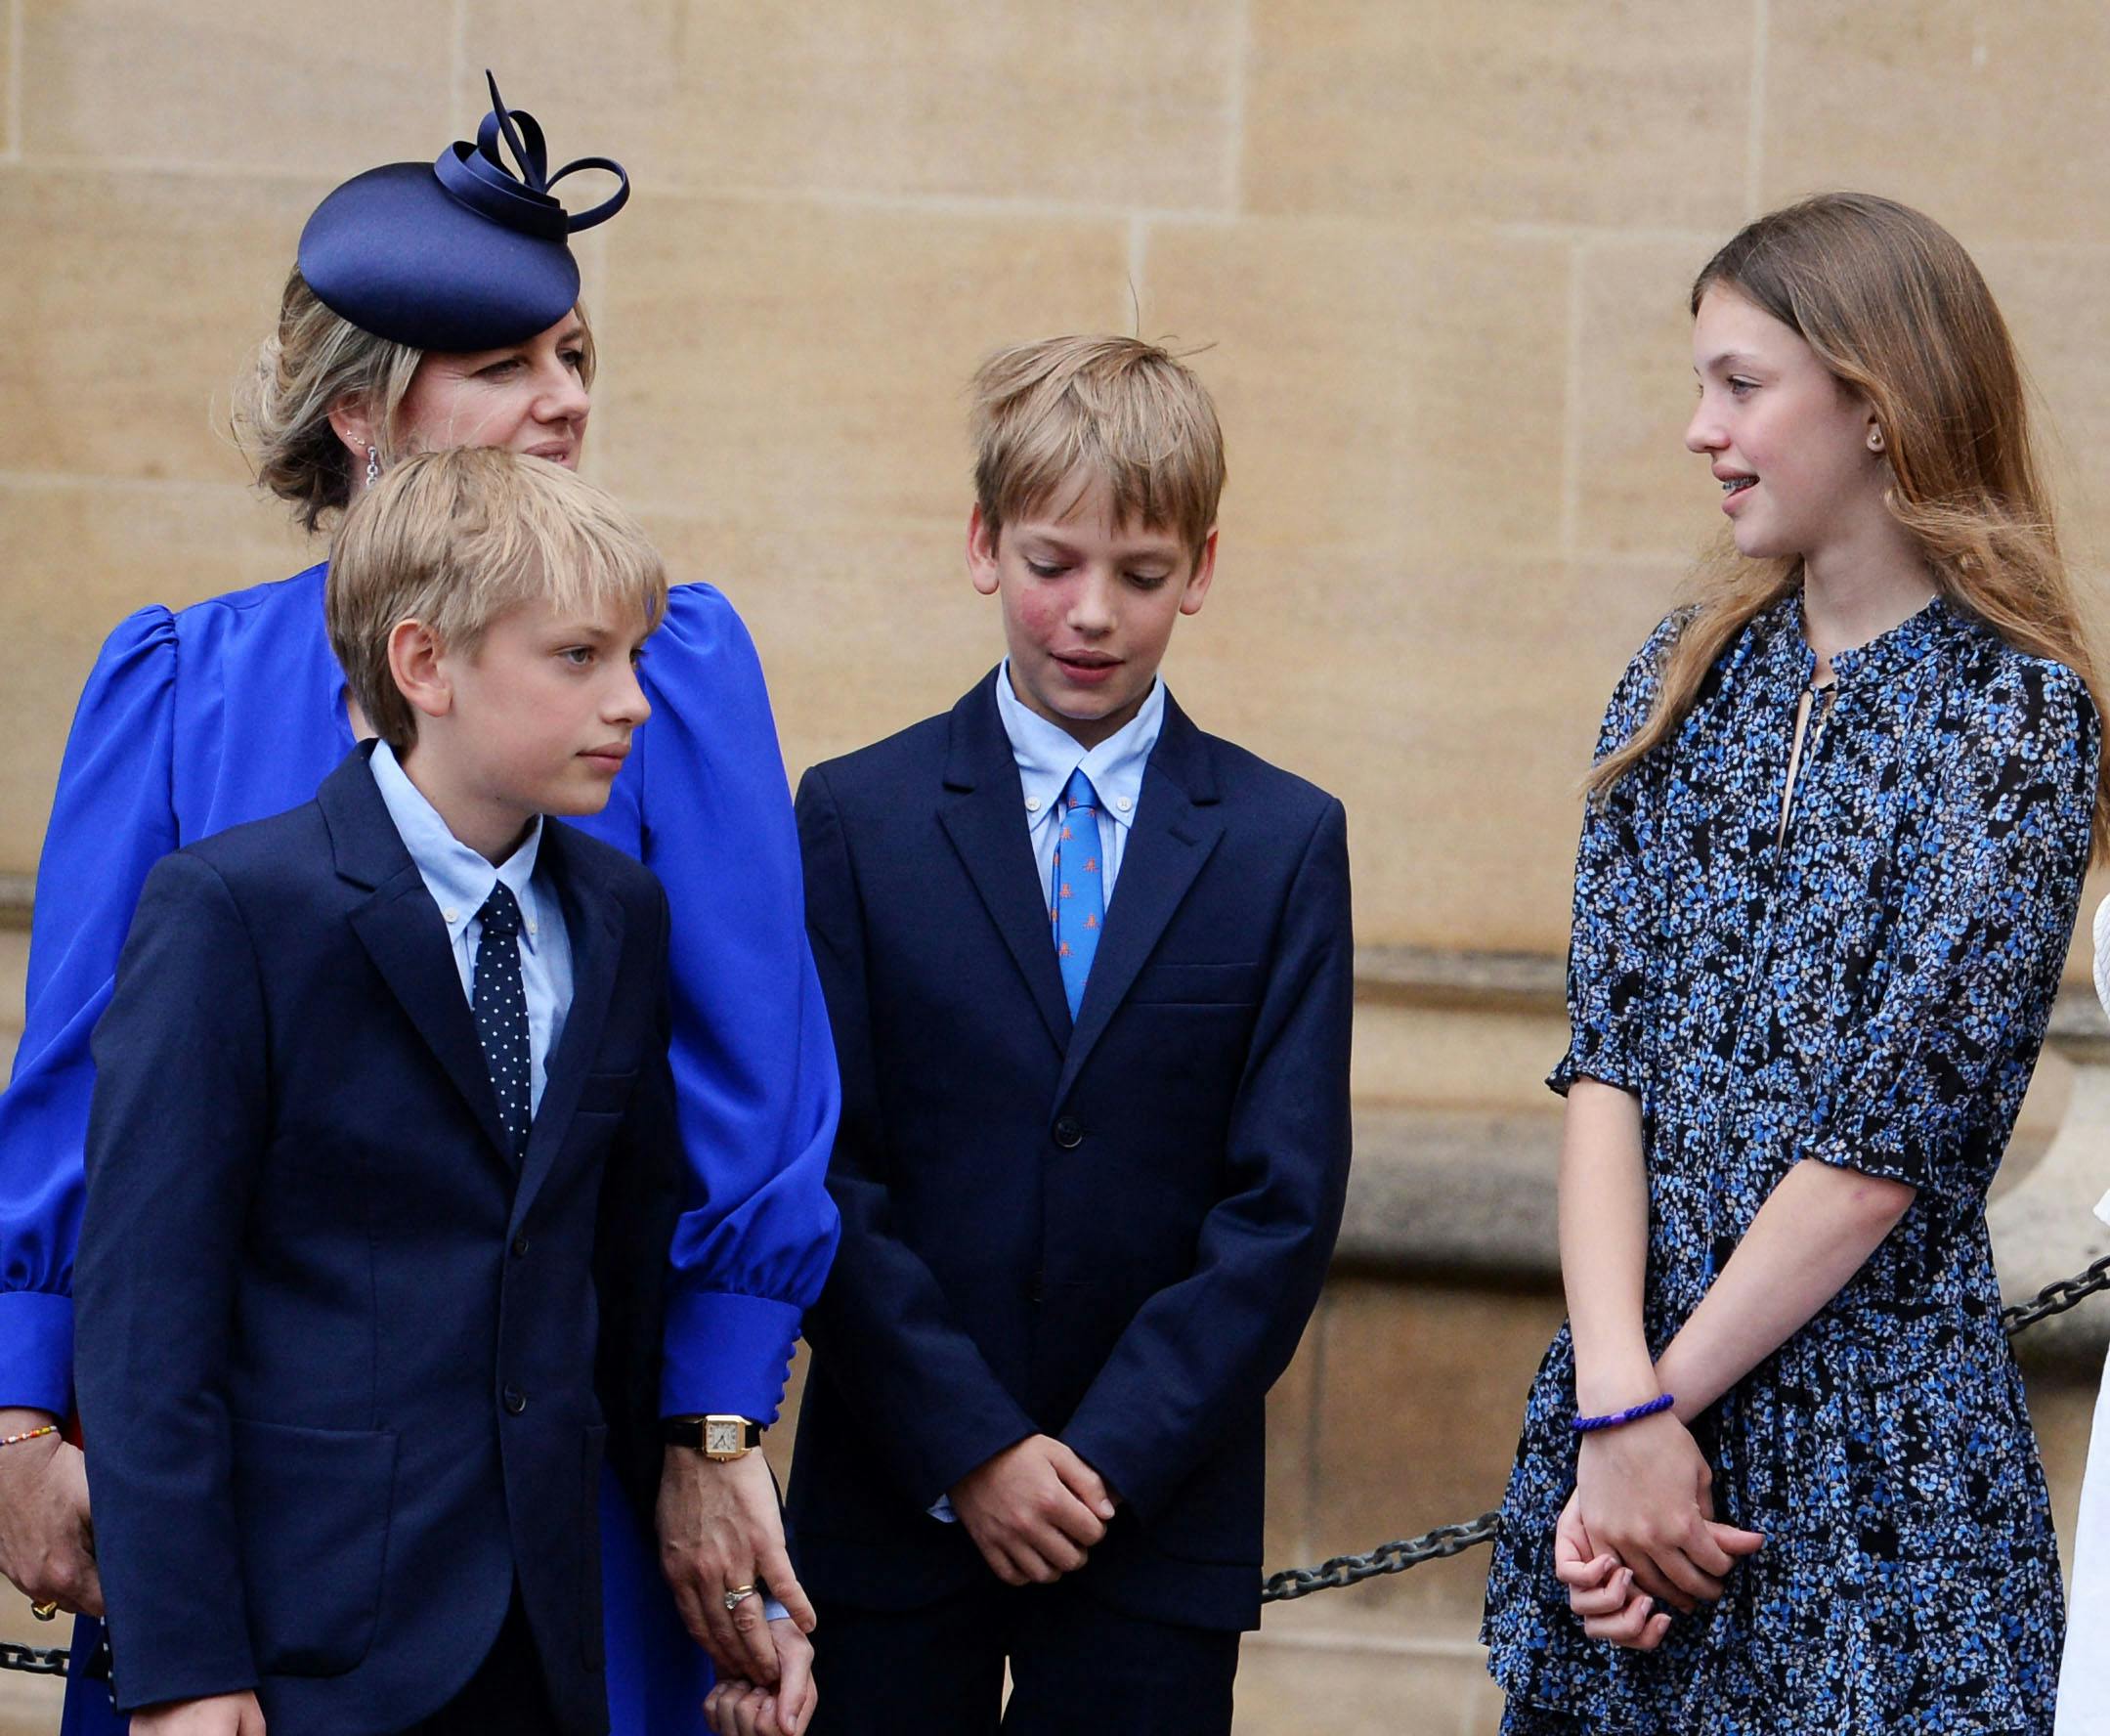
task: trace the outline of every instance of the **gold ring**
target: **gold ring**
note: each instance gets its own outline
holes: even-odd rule
[[[32,1601],[30,1606],[32,1617],[41,1622],[49,1622],[55,1620],[59,1612],[59,1603],[55,1600]]]
[[[723,1595],[722,1601],[725,1609],[730,1613],[736,1611],[741,1601],[748,1597],[757,1595],[757,1587],[751,1584],[738,1586],[729,1587]]]

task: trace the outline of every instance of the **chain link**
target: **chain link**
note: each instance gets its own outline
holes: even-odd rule
[[[1446,1558],[1494,1541],[1502,1529],[1500,1511],[1489,1511],[1468,1522],[1441,1526],[1416,1538],[1386,1542],[1363,1554],[1333,1557],[1315,1568],[1283,1570],[1267,1578],[1260,1596],[1263,1603],[1293,1600],[1318,1591],[1348,1587],[1369,1579],[1400,1573],[1427,1562]],[[2010,1336],[2043,1320],[2069,1310],[2087,1298],[2110,1288],[2110,1256],[2103,1257],[2078,1276],[2049,1284],[2028,1302],[2003,1309],[2002,1320]],[[45,1675],[65,1675],[70,1656],[65,1648],[34,1648],[0,1640],[0,1671]]]
[[[1410,1540],[1387,1542],[1364,1554],[1333,1557],[1314,1569],[1288,1569],[1270,1576],[1263,1585],[1263,1603],[1295,1599],[1316,1591],[1346,1587],[1376,1577],[1397,1573],[1494,1541],[1501,1532],[1501,1514],[1494,1510],[1467,1523],[1443,1526]],[[2110,1256],[2104,1256],[2079,1275],[2047,1285],[2029,1301],[2002,1310],[2002,1323],[2010,1337],[2045,1319],[2070,1310],[2084,1300],[2110,1287]]]

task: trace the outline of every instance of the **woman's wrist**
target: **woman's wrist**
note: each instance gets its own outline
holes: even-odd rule
[[[1610,1414],[1657,1397],[1663,1389],[1658,1370],[1643,1346],[1637,1343],[1632,1351],[1615,1356],[1598,1356],[1585,1363],[1578,1355],[1575,1385],[1576,1411],[1582,1415]]]

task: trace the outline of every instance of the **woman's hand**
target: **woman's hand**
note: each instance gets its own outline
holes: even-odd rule
[[[1667,1612],[1657,1610],[1652,1598],[1636,1588],[1632,1573],[1610,1551],[1597,1551],[1579,1516],[1577,1496],[1571,1496],[1557,1522],[1555,1544],[1555,1576],[1568,1588],[1572,1611],[1583,1621],[1585,1636],[1639,1650],[1654,1650],[1667,1634],[1671,1619]]]
[[[1764,1542],[1759,1534],[1712,1523],[1711,1470],[1684,1425],[1667,1411],[1586,1436],[1580,1451],[1574,1507],[1588,1546],[1584,1562],[1607,1552],[1630,1572],[1637,1590],[1689,1614],[1700,1601],[1717,1600],[1736,1557],[1751,1554]]]
[[[817,1691],[811,1677],[813,1645],[789,1619],[769,1623],[769,1635],[779,1654],[778,1682],[770,1687],[738,1677],[721,1677],[704,1703],[706,1721],[713,1736],[797,1736],[806,1729],[817,1702]]]

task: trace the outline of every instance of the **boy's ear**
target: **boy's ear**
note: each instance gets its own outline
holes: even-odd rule
[[[1212,582],[1218,544],[1218,529],[1212,526],[1193,564],[1193,569],[1181,596],[1180,613],[1186,615],[1196,615],[1202,607]]]
[[[978,503],[970,510],[967,543],[967,561],[970,579],[976,590],[984,595],[995,595],[999,589],[998,534],[988,526]]]
[[[436,717],[447,716],[452,710],[452,679],[442,661],[445,647],[429,626],[412,618],[396,623],[386,641],[391,677],[409,705],[424,716]]]

